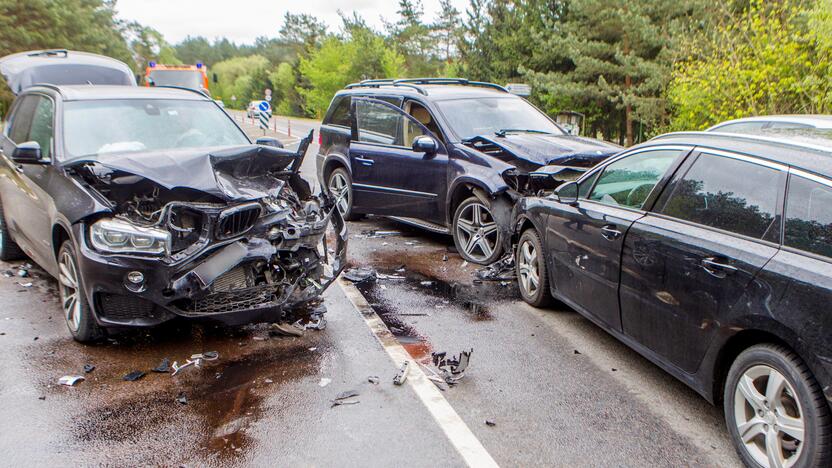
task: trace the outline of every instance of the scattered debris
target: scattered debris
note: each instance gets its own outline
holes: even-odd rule
[[[443,262],[447,262],[449,258],[447,254],[443,254],[442,260]]]
[[[170,363],[169,359],[166,357],[162,359],[162,360],[157,366],[152,369],[153,372],[160,373],[169,373],[170,371]]]
[[[367,267],[355,267],[347,270],[343,272],[343,277],[355,283],[358,283],[366,281],[375,281],[377,277],[377,273],[374,269]]]
[[[462,268],[464,268],[468,266],[468,262],[467,261],[463,261],[461,265]]]
[[[264,341],[268,340],[268,337],[260,336],[253,336],[252,339],[256,341]]]
[[[17,276],[22,278],[30,276],[27,270],[23,269],[19,269],[17,272]]]
[[[176,360],[172,365],[173,373],[170,375],[174,376],[178,373],[183,369],[192,366],[199,368],[201,367],[204,361],[213,361],[219,359],[219,353],[215,351],[207,351],[200,354],[195,354],[190,357],[185,363],[180,366]]]
[[[136,381],[142,378],[146,375],[144,371],[136,371],[130,372],[130,373],[124,376],[123,375],[123,380],[126,381]]]
[[[10,278],[14,276],[14,272],[11,270],[6,270],[3,272],[3,276],[7,278]]]
[[[266,378],[265,380],[264,378],[264,383],[269,384],[273,383],[273,380],[268,378]]]
[[[420,284],[422,286],[429,287],[434,285],[434,281],[421,281]]]
[[[474,349],[467,351],[462,351],[458,357],[454,357],[448,358],[446,352],[432,353],[432,364],[440,370],[445,381],[449,385],[454,385],[463,378],[470,361],[470,357]]]
[[[369,376],[368,378],[368,382],[373,384],[378,385],[380,382],[380,378],[377,376]]]
[[[616,372],[617,370],[617,368],[611,368],[612,373],[613,372]]]
[[[297,322],[294,324],[290,324],[285,322],[283,323],[272,323],[270,326],[270,334],[273,334],[283,336],[294,336],[298,337],[303,336],[304,331],[304,327]]]
[[[68,375],[60,378],[58,382],[61,385],[69,386],[73,386],[77,383],[86,379],[83,376],[77,375],[74,376]]]
[[[582,354],[581,352],[576,349],[572,352],[576,355],[578,355]]]
[[[407,241],[406,243],[405,241],[405,245],[410,246],[414,246],[420,243],[417,241]]]
[[[186,394],[184,392],[180,392],[176,398],[175,401],[182,405],[187,405],[188,402]]]
[[[312,347],[308,348],[308,350],[313,352],[317,350],[317,347]]]
[[[355,390],[349,390],[344,392],[339,393],[332,402],[332,407],[343,405],[352,405],[357,404],[360,402],[352,398],[359,396],[359,393]]]
[[[85,364],[83,367],[84,374],[85,373],[90,373],[97,368],[96,367],[96,366],[92,364]]]
[[[478,269],[474,274],[475,277],[481,281],[511,281],[516,280],[514,256],[513,252],[509,252],[497,261],[485,267]]]
[[[485,424],[488,426],[492,427],[496,426],[496,422],[495,422],[492,420],[485,420]]]
[[[18,282],[18,285],[24,288],[28,288],[32,287],[33,283],[31,282],[22,283]]]
[[[332,380],[329,378],[321,378],[318,385],[323,388],[330,384]]]
[[[38,399],[42,401],[43,401],[47,398],[44,396],[39,396]]]
[[[39,336],[35,336],[33,339],[33,341],[37,341],[39,338]]]
[[[409,368],[410,364],[409,361],[404,361],[404,362],[398,372],[394,377],[393,382],[396,385],[402,385],[406,380],[408,376],[409,372]]]
[[[401,236],[403,234],[399,231],[391,230],[370,230],[366,231],[362,231],[362,235],[367,238],[380,238],[397,236]]]
[[[405,276],[401,275],[381,274],[377,274],[377,278],[381,280],[405,280],[406,278]]]
[[[405,273],[406,271],[406,266],[403,264],[395,268],[395,272],[400,273]]]

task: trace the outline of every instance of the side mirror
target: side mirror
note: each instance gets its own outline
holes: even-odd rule
[[[435,139],[429,136],[422,135],[414,138],[412,145],[412,151],[417,152],[428,154],[434,154],[438,152],[439,146]]]
[[[35,164],[42,163],[42,154],[40,144],[34,141],[30,141],[19,144],[13,151],[11,159],[16,163],[27,164]]]
[[[283,149],[284,145],[277,139],[272,137],[261,137],[256,140],[257,145],[269,146]]]
[[[575,205],[578,201],[578,182],[572,181],[563,184],[557,188],[554,194],[555,200],[562,204]]]

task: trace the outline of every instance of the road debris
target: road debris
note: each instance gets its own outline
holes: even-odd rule
[[[355,283],[358,283],[366,281],[375,281],[377,277],[377,273],[374,269],[367,267],[356,267],[348,269],[344,272],[342,276],[347,279]]]
[[[578,355],[582,354],[581,352],[576,349],[572,352],[576,355]]]
[[[33,284],[34,283],[30,282],[22,283],[18,282],[18,285],[24,288],[31,288]]]
[[[180,392],[176,398],[175,401],[182,405],[187,405],[188,401],[185,392]]]
[[[349,390],[339,393],[332,402],[331,408],[334,407],[344,405],[351,405],[358,404],[360,400],[352,399],[360,395],[356,390]]]
[[[92,364],[85,364],[83,367],[84,374],[85,373],[89,373],[95,370],[96,366]]]
[[[271,323],[269,333],[272,334],[282,336],[291,336],[298,337],[303,336],[304,332],[304,327],[301,325],[299,325],[299,321],[294,324],[284,323]]]
[[[382,274],[377,274],[377,278],[380,280],[404,280],[407,278],[406,277],[402,275]]]
[[[394,377],[393,382],[394,384],[399,386],[404,384],[407,378],[409,373],[410,365],[409,361],[404,361],[404,362],[398,372]]]
[[[368,238],[381,238],[397,236],[401,236],[403,234],[399,231],[391,230],[366,230],[361,233],[363,237]]]
[[[318,385],[323,388],[330,384],[332,380],[329,378],[321,378]]]
[[[397,273],[405,273],[406,271],[406,266],[403,264],[394,269],[394,271]]]
[[[516,280],[514,256],[513,252],[509,252],[497,261],[475,271],[474,274],[475,278],[481,281],[511,281]]]
[[[69,386],[73,386],[77,383],[86,379],[82,376],[78,375],[73,376],[71,375],[61,377],[57,382],[61,385]]]
[[[200,354],[194,354],[180,366],[176,360],[172,365],[173,373],[170,375],[175,376],[182,370],[188,367],[193,366],[200,368],[204,361],[213,361],[219,359],[219,353],[215,351],[207,351]]]
[[[143,378],[146,375],[145,372],[136,370],[125,375],[121,378],[125,381],[136,381]]]
[[[24,269],[19,269],[17,272],[17,276],[22,278],[24,277],[28,277],[29,275],[28,271]]]
[[[492,427],[496,426],[496,422],[495,422],[491,420],[485,420],[485,424],[488,426]]]
[[[169,373],[170,371],[170,360],[166,357],[162,359],[162,360],[157,366],[152,369],[153,372],[160,373]]]
[[[368,382],[373,384],[378,385],[380,382],[380,378],[377,376],[369,376],[368,378]]]
[[[448,358],[446,352],[432,353],[432,359],[433,365],[441,371],[443,378],[447,384],[451,386],[456,384],[463,378],[470,361],[470,357],[474,349],[467,351],[462,351],[457,358],[455,356]]]

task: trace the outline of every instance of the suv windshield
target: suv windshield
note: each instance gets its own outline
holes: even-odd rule
[[[198,90],[203,88],[202,77],[201,72],[190,70],[152,70],[149,75],[152,81],[154,86],[178,86]]]
[[[485,98],[438,101],[437,105],[446,118],[451,128],[460,138],[464,140],[480,135],[492,135],[501,131],[531,131],[537,133],[545,133],[559,135],[565,134],[556,124],[526,101],[519,98],[506,97],[504,98]]]
[[[137,100],[99,100],[66,102],[64,106],[64,143],[68,159],[105,153],[149,151],[180,148],[193,148],[250,144],[249,140],[227,115],[212,102],[204,101],[135,99]]]

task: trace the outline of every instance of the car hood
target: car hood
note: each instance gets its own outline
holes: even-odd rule
[[[197,190],[228,201],[246,201],[267,197],[275,187],[275,179],[267,174],[298,168],[309,141],[305,138],[297,152],[257,145],[251,145],[215,148],[182,149],[134,153],[110,153],[76,159],[66,162],[63,167],[70,168],[81,165],[92,165],[102,177],[112,176],[111,171],[117,171],[142,177],[170,190],[178,188]]]
[[[511,133],[504,136],[477,136],[467,141],[477,149],[482,150],[493,145],[516,158],[531,164],[541,166],[547,165],[576,166],[586,167],[593,166],[623,149],[617,145],[599,140],[569,135],[555,135],[524,133]],[[494,152],[494,147],[491,151],[485,150],[485,152]]]

